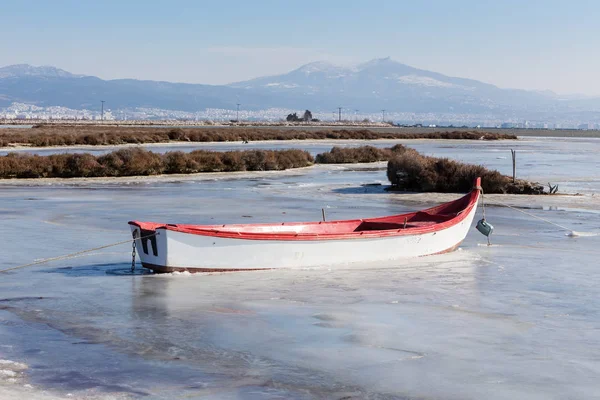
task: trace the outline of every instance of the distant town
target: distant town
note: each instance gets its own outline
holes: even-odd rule
[[[169,122],[175,125],[205,125],[229,123],[246,123],[250,124],[265,123],[286,123],[286,117],[292,113],[303,113],[305,110],[293,110],[285,108],[271,108],[264,110],[225,109],[211,108],[196,112],[190,112],[150,108],[141,108],[112,110],[107,106],[103,109],[92,110],[86,109],[78,110],[58,106],[44,107],[21,103],[14,103],[8,107],[0,110],[0,125],[29,125],[39,123],[67,123],[148,124]],[[378,113],[363,113],[358,110],[342,108],[330,111],[311,111],[316,124],[345,124],[368,125],[377,124],[424,127],[444,127],[543,129],[568,129],[591,130],[600,129],[600,121],[582,121],[578,120],[544,121],[526,120],[508,116],[504,119],[494,115],[444,113],[426,113],[394,112],[386,109]]]

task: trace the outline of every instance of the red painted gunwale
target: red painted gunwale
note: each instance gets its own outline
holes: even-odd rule
[[[310,222],[247,224],[204,225],[167,224],[150,222],[130,221],[129,224],[136,226],[145,231],[153,231],[161,229],[189,234],[230,239],[294,241],[337,240],[379,238],[422,234],[437,232],[451,227],[463,221],[477,204],[479,199],[481,180],[477,177],[473,190],[459,199],[417,212],[367,219]],[[370,224],[372,228],[361,230],[362,225],[368,226]],[[289,231],[281,231],[282,227],[289,228]],[[404,229],[405,219],[407,223]]]

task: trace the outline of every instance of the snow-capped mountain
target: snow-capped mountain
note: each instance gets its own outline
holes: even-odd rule
[[[479,87],[494,88],[494,86],[467,79],[449,77],[444,75],[411,67],[394,61],[389,58],[377,59],[356,66],[348,67],[336,66],[326,62],[316,62],[307,64],[286,74],[259,78],[247,81],[230,84],[231,87],[248,89],[269,88],[281,88],[302,90],[321,91],[328,87],[334,87],[342,91],[347,87],[360,85],[367,86],[364,90],[372,91],[373,86],[386,86],[397,84],[412,85],[426,87],[459,88],[466,90],[474,90]]]
[[[450,77],[439,73],[418,69],[395,61],[389,58],[381,58],[350,67],[337,66],[324,62],[311,63],[285,74],[254,79],[229,85],[234,88],[282,97],[293,96],[308,103],[330,108],[339,105],[371,110],[384,108],[391,110],[423,112],[485,112],[495,110],[514,110],[532,105],[545,106],[555,101],[556,96],[521,90],[501,89],[493,85],[469,79]]]
[[[493,85],[470,79],[453,77],[412,67],[386,57],[351,66],[338,66],[325,62],[310,63],[284,74],[259,78],[227,85],[208,85],[175,83],[127,79],[105,80],[91,76],[76,75],[54,67],[36,67],[28,65],[16,65],[0,68],[0,109],[14,103],[27,103],[45,107],[60,106],[76,109],[96,109],[103,99],[111,109],[151,108],[192,112],[212,108],[235,109],[235,103],[242,103],[245,110],[281,108],[330,112],[338,107],[369,113],[385,109],[391,112],[413,113],[462,114],[538,119],[551,115],[571,114],[599,119],[600,99],[558,96],[548,91],[530,91],[499,88]]]

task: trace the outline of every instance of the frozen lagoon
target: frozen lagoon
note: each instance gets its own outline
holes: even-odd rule
[[[527,399],[599,398],[600,341],[598,237],[567,238],[562,230],[503,207],[489,207],[486,215],[495,228],[492,248],[484,245],[486,239],[473,229],[457,253],[378,265],[354,265],[340,270],[327,268],[200,275],[128,273],[131,249],[128,244],[87,256],[0,275],[0,359],[27,364],[28,370],[18,371],[6,363],[0,365],[0,381],[0,397],[22,393],[23,397],[120,398],[147,396],[151,398],[270,399],[356,398]],[[128,238],[127,220],[135,219],[194,223],[320,219],[320,209],[326,206],[329,219],[376,216],[416,209],[457,195],[387,194],[380,187],[360,186],[365,183],[386,182],[384,170],[333,166],[285,172],[144,179],[39,182],[32,186],[18,186],[3,182],[0,193],[0,213],[3,217],[1,269]],[[490,202],[500,200],[581,232],[600,232],[597,162],[593,156],[598,142],[549,140],[541,143],[465,143],[429,142],[421,151],[509,169],[510,147],[517,148],[521,176],[561,183],[561,189],[584,196],[503,197],[486,196]]]

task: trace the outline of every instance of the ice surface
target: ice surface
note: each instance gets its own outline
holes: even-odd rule
[[[0,361],[0,370],[14,371],[17,381],[0,383],[0,398],[119,398],[148,396],[155,398],[275,399],[353,398],[530,399],[599,398],[600,364],[600,282],[598,237],[565,237],[565,231],[501,206],[488,206],[485,214],[495,228],[490,247],[474,227],[457,253],[370,265],[358,264],[339,269],[328,266],[310,269],[209,274],[129,274],[131,246],[125,245],[79,258],[0,275]],[[385,181],[385,171],[335,166],[291,172],[205,176],[178,180],[78,181],[36,187],[4,186],[0,192],[0,214],[2,218],[0,265],[1,269],[129,238],[127,221],[133,219],[193,223],[317,220],[326,206],[329,219],[378,216],[417,209],[458,197],[454,195],[387,193],[381,187],[360,185]],[[565,144],[573,153],[568,164],[551,144],[523,144],[521,162],[552,159],[550,167],[523,166],[521,172],[535,178],[562,176],[580,196],[485,196],[491,204],[496,199],[579,232],[599,232],[600,224],[598,185],[593,179],[597,166],[588,153],[589,142]],[[439,153],[501,163],[489,152],[509,150],[511,144],[486,144],[476,156],[472,144],[438,143],[423,145]],[[539,151],[527,153],[530,145]]]

